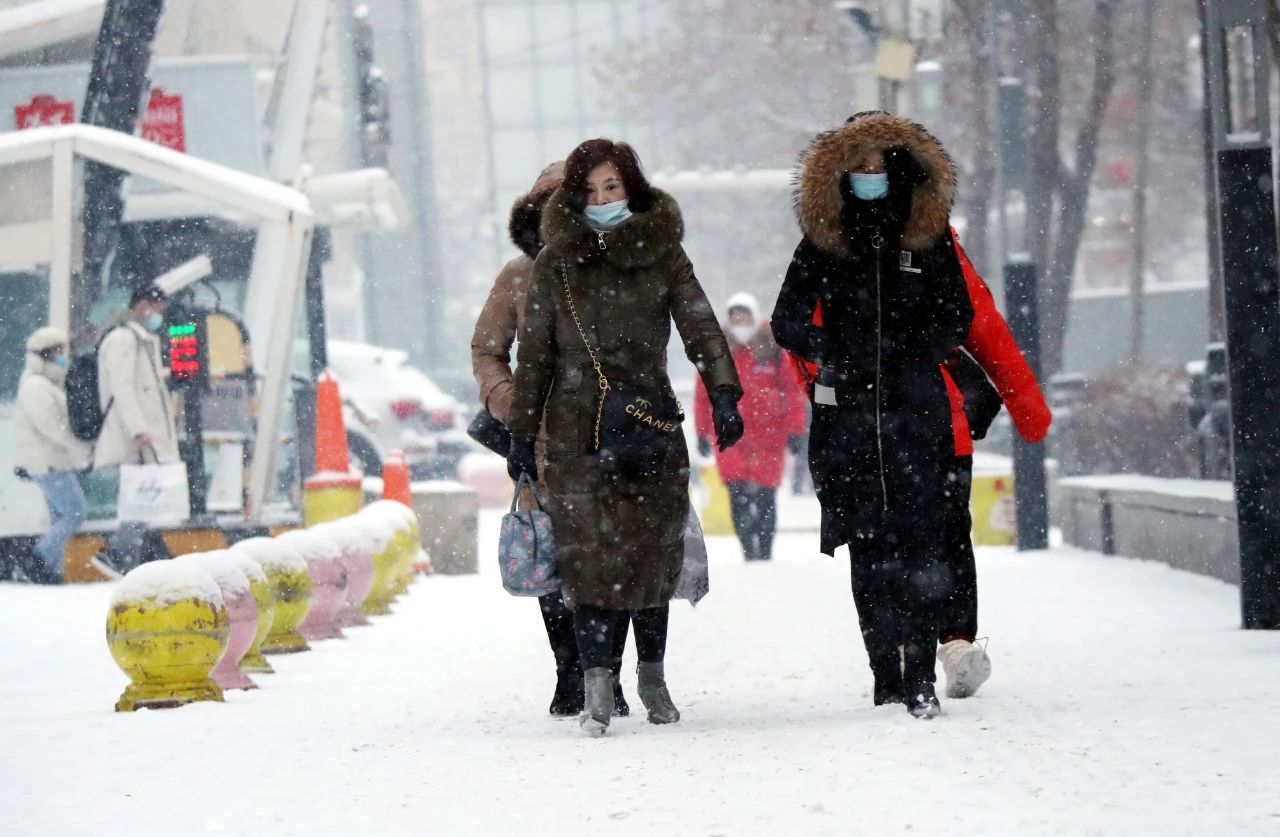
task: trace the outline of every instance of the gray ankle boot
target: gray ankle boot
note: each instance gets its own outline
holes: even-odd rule
[[[614,708],[613,673],[609,667],[596,667],[588,669],[584,672],[585,700],[584,712],[580,717],[580,727],[589,734],[596,736],[603,735],[608,729]]]
[[[680,718],[680,712],[674,704],[665,681],[664,662],[646,662],[640,661],[638,665],[638,694],[648,713],[648,720],[655,724],[666,724],[678,722]]]

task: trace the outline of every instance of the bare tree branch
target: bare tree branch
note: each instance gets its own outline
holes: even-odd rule
[[[1047,370],[1058,370],[1061,366],[1072,279],[1085,224],[1090,187],[1096,168],[1100,137],[1108,104],[1115,86],[1114,57],[1114,26],[1115,0],[1098,0],[1095,9],[1093,33],[1095,73],[1087,111],[1076,138],[1077,157],[1074,170],[1062,185],[1059,227],[1052,260],[1042,279],[1041,299],[1053,303],[1046,307],[1043,334]]]

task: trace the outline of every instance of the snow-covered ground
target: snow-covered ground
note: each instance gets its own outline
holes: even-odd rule
[[[975,699],[944,701],[945,717],[930,723],[913,720],[899,707],[873,708],[843,560],[816,555],[814,533],[784,533],[772,565],[744,565],[731,539],[713,539],[712,594],[696,610],[674,603],[667,678],[685,719],[675,727],[651,727],[638,711],[599,741],[581,738],[575,722],[547,716],[553,668],[534,601],[507,597],[492,571],[497,514],[485,513],[481,577],[427,578],[387,617],[306,654],[273,658],[278,674],[258,676],[261,691],[229,694],[227,703],[118,716],[111,707],[126,682],[109,657],[103,635],[110,586],[0,587],[0,835],[582,834],[1277,834],[1280,825],[1280,634],[1239,631],[1236,588],[1157,565],[1066,551],[1029,555],[991,549],[980,554],[984,634],[989,634],[995,674]],[[637,710],[633,673],[625,685]]]

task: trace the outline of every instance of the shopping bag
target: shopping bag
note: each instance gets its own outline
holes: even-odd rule
[[[689,507],[684,534],[684,543],[683,566],[678,580],[674,597],[687,600],[694,606],[709,593],[709,575],[708,554],[700,522],[692,503]]]
[[[117,510],[117,516],[120,521],[134,521],[157,525],[169,525],[184,522],[190,518],[190,511],[187,470],[184,462],[129,465],[121,465]]]
[[[540,596],[553,593],[560,589],[557,560],[557,551],[550,515],[543,510],[542,503],[528,474],[522,473],[516,485],[510,512],[502,519],[499,547],[499,561],[503,587],[513,596]],[[535,499],[536,509],[516,511],[522,491],[526,486]]]

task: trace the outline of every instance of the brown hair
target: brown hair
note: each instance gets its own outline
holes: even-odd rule
[[[566,160],[566,169],[563,187],[569,207],[580,212],[588,204],[587,181],[590,172],[600,165],[610,162],[617,168],[627,194],[629,208],[634,212],[644,212],[651,208],[653,201],[652,188],[643,173],[638,155],[629,144],[602,138],[586,140],[573,150]]]

